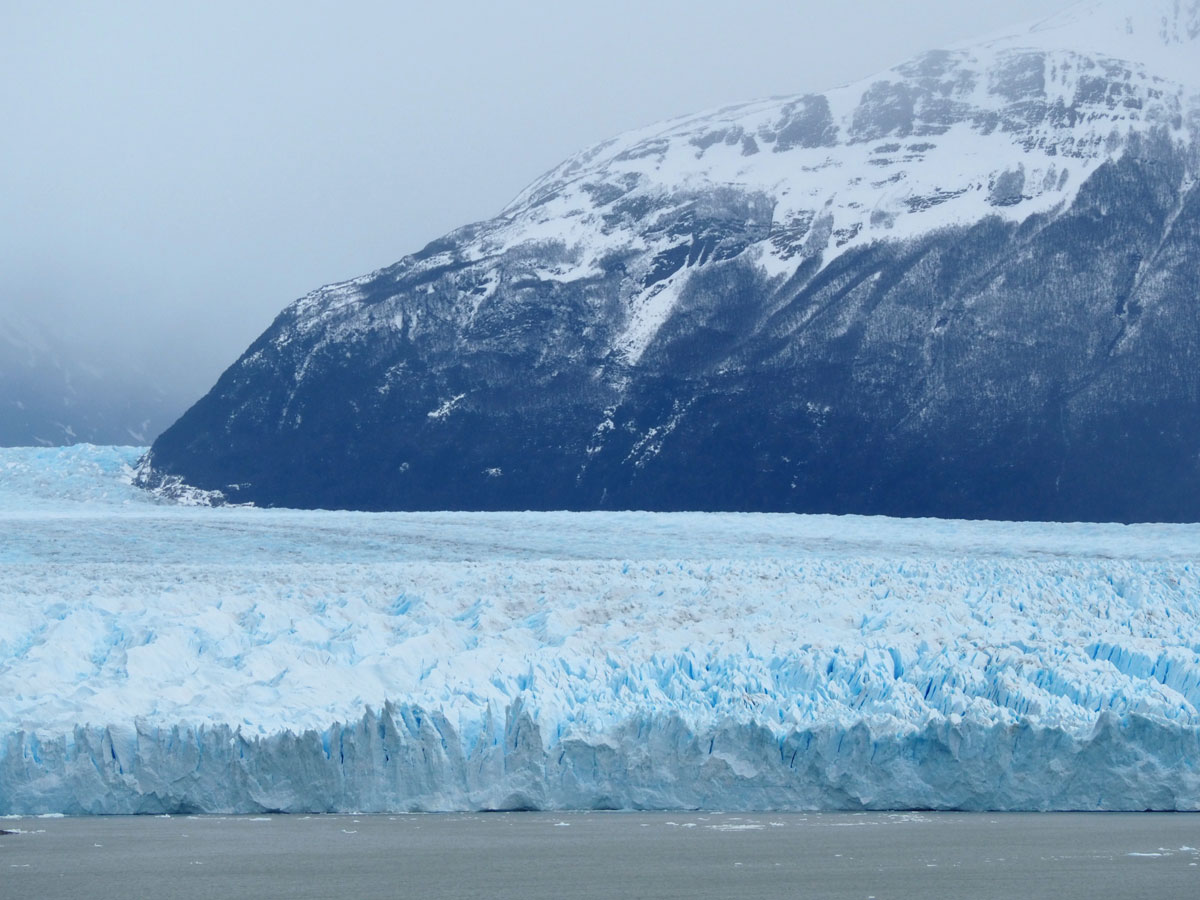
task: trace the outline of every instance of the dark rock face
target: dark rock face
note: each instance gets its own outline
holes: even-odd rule
[[[688,509],[788,511],[1012,519],[1178,521],[1200,520],[1200,195],[1195,138],[1179,135],[1190,113],[1179,95],[1121,65],[1021,51],[978,73],[953,53],[929,54],[861,90],[859,105],[838,120],[825,97],[798,97],[761,114],[759,128],[743,112],[569,160],[496,221],[470,226],[371,276],[321,291],[294,304],[153,447],[146,483],[168,476],[259,504],[372,509]],[[682,152],[704,164],[715,153],[748,167],[793,152],[800,181],[824,178],[830,156],[870,177],[878,205],[794,202],[785,190],[717,182],[661,191],[655,173]],[[1007,149],[991,168],[957,181],[921,169],[945,132],[957,128]],[[540,207],[564,236],[505,242],[504,235]],[[987,109],[966,102],[982,83],[995,102]],[[599,249],[570,231],[581,220],[591,224]],[[1090,163],[1073,185],[1065,160]],[[856,191],[866,182],[853,172],[837,175]],[[746,140],[773,152],[746,157]]]
[[[1195,520],[1200,507],[1200,186],[1180,196],[1181,161],[1159,154],[1105,165],[1065,213],[1015,226],[991,220],[905,244],[879,245],[849,254],[812,278],[775,288],[737,257],[714,262],[694,279],[641,361],[634,389],[621,395],[613,383],[626,375],[596,351],[617,295],[617,272],[569,288],[520,280],[472,332],[419,342],[366,340],[337,343],[307,362],[315,372],[296,395],[289,390],[311,347],[294,345],[274,352],[265,338],[154,446],[154,463],[204,488],[228,488],[230,472],[248,485],[236,496],[281,505],[375,508],[604,508],[784,510],[1031,519]],[[368,290],[405,290],[387,269],[367,284]],[[406,373],[392,391],[377,389],[389,369]],[[429,414],[460,393],[464,398],[443,417]]]
[[[831,114],[828,99],[823,96],[806,96],[784,106],[777,124],[777,135],[774,152],[784,152],[797,146],[810,148],[835,145],[837,130]]]

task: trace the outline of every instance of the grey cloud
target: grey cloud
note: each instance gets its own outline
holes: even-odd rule
[[[198,397],[286,303],[313,288],[390,263],[457,225],[493,215],[527,183],[569,154],[604,137],[667,117],[753,97],[820,90],[869,74],[921,50],[977,35],[1069,5],[1021,0],[817,3],[786,0],[615,2],[566,5],[545,0],[509,4],[353,2],[9,2],[0,10],[0,308],[28,313],[118,359],[134,357],[182,396]]]

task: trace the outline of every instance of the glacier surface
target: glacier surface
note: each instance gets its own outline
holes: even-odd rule
[[[173,506],[129,485],[138,448],[0,449],[0,814],[434,810],[508,808],[723,808],[1200,809],[1200,526],[1051,525],[783,515],[602,513],[352,513]]]

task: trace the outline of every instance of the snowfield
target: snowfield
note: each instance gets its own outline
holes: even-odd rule
[[[171,506],[129,486],[138,448],[0,449],[0,814],[436,810],[502,808],[725,808],[1200,809],[1200,526],[1051,525],[757,515],[608,513],[378,514]]]

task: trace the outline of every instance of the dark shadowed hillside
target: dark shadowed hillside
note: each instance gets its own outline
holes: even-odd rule
[[[1010,37],[929,53],[861,83],[822,94],[768,100],[675,120],[606,142],[572,158],[528,188],[495,219],[461,228],[389,268],[315,292],[288,307],[205,396],[156,442],[141,478],[149,486],[177,480],[262,504],[386,509],[617,508],[761,510],[1030,519],[1197,520],[1200,509],[1200,2],[1089,2]]]

